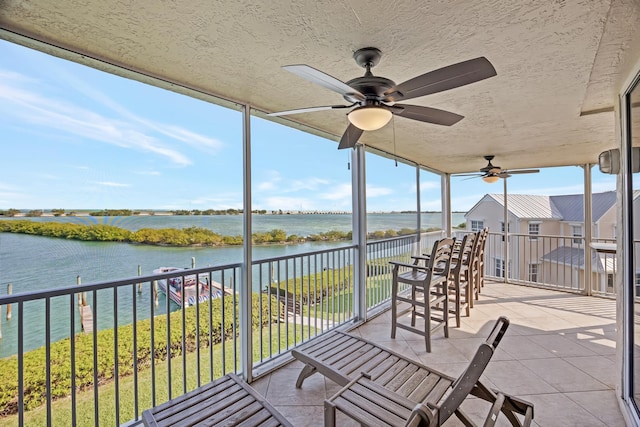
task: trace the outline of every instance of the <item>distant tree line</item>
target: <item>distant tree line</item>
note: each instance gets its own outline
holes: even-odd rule
[[[190,227],[181,229],[167,228],[158,229],[146,228],[132,231],[109,225],[99,224],[89,225],[69,223],[49,222],[36,222],[28,220],[17,220],[13,221],[0,221],[0,232],[7,232],[86,241],[120,242],[164,246],[219,246],[242,245],[243,239],[241,235],[231,236],[224,236],[207,229],[198,227]],[[276,229],[266,232],[252,233],[252,244],[273,244],[296,243],[319,241],[339,241],[352,239],[352,231],[347,232],[334,230],[307,236],[288,235],[284,230]],[[399,230],[376,231],[368,234],[368,238],[373,239],[388,238],[416,233],[415,229],[404,228]]]
[[[243,213],[243,209],[228,209],[220,210],[216,209],[196,210],[180,210],[168,211],[174,215],[181,215],[185,216],[198,215],[239,215]],[[126,209],[106,209],[102,210],[87,212],[91,216],[125,216],[140,215],[141,211],[137,211]],[[65,215],[70,216],[76,215],[77,211],[67,211],[64,209],[53,209],[49,211],[56,217]],[[0,210],[0,216],[14,217],[22,212],[17,209],[9,209],[5,210]],[[31,210],[26,212],[24,216],[29,217],[39,217],[44,215],[46,211],[40,210]],[[266,214],[268,210],[251,210],[255,214]],[[148,211],[148,215],[154,215],[154,211]]]

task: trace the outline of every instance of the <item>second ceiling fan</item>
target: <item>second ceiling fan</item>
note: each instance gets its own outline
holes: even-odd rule
[[[340,140],[339,149],[354,147],[363,132],[377,130],[387,124],[393,115],[399,116],[428,123],[450,126],[461,120],[464,116],[451,112],[429,107],[395,103],[451,89],[479,81],[497,75],[493,65],[483,56],[441,68],[418,76],[397,85],[390,79],[373,75],[371,69],[380,62],[381,50],[370,47],[357,50],[353,56],[357,64],[366,69],[365,75],[345,82],[307,65],[289,65],[282,68],[299,76],[342,95],[349,105],[333,105],[312,107],[269,113],[271,117],[334,109],[352,109],[347,115],[350,123]]]
[[[493,155],[484,155],[484,159],[488,161],[487,165],[479,170],[479,173],[465,174],[460,174],[456,176],[481,177],[486,183],[492,183],[496,182],[501,178],[507,178],[515,174],[520,174],[539,173],[539,169],[519,169],[509,170],[503,169],[499,166],[494,165],[490,162],[496,157]]]

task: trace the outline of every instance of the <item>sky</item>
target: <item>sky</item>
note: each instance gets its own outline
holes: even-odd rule
[[[242,117],[240,112],[103,72],[14,44],[0,40],[0,133],[2,140],[0,187],[0,209],[129,209],[138,210],[217,209],[242,208]],[[351,211],[350,150],[337,150],[337,143],[261,119],[253,117],[251,121],[252,137],[252,209]],[[366,157],[367,183],[367,211],[372,212],[416,210],[416,173],[414,167],[368,153]],[[508,193],[531,194],[577,194],[583,192],[583,170],[578,166],[542,169],[539,174],[515,175],[508,179]],[[488,185],[478,178],[452,177],[452,210],[467,211],[487,193],[503,193],[502,181]],[[439,176],[422,170],[420,174],[421,210],[441,210]],[[615,177],[601,174],[595,167],[593,171],[593,192],[615,190]],[[493,163],[505,167],[497,155]]]

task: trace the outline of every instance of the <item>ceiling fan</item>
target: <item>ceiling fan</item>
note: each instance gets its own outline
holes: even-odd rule
[[[472,178],[475,177],[481,177],[485,182],[490,183],[496,182],[501,178],[507,178],[515,174],[520,174],[539,173],[539,169],[519,169],[509,170],[503,169],[499,166],[494,165],[490,162],[496,157],[493,155],[485,155],[484,158],[489,163],[484,167],[480,169],[480,173],[466,174],[460,174],[455,176],[468,176]]]
[[[349,105],[334,105],[311,107],[271,113],[269,116],[279,116],[334,109],[352,109],[347,115],[350,123],[340,140],[338,149],[353,148],[363,132],[377,130],[386,125],[394,114],[399,116],[428,123],[450,126],[461,120],[463,116],[450,112],[430,107],[395,103],[402,101],[444,91],[479,81],[497,75],[493,66],[484,56],[451,65],[417,76],[398,85],[388,78],[373,75],[370,69],[378,64],[381,58],[381,52],[378,48],[368,47],[357,50],[353,56],[355,62],[366,70],[365,75],[345,82],[307,65],[288,65],[283,68],[299,76],[342,95]]]

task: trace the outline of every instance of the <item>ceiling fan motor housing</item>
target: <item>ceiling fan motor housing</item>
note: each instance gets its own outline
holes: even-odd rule
[[[385,92],[396,86],[395,82],[387,78],[370,75],[372,76],[367,76],[355,78],[346,82],[346,84],[365,96],[367,100],[378,100],[382,99]],[[349,94],[345,94],[344,97],[348,102],[360,102],[363,100],[354,98]]]

